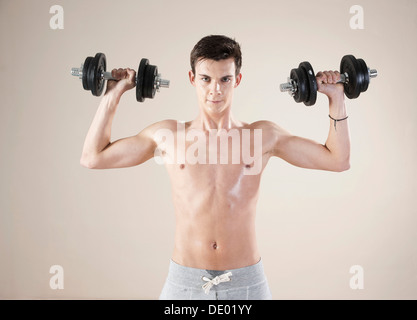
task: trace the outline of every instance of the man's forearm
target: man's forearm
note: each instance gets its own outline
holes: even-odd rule
[[[329,98],[329,114],[333,119],[329,119],[330,123],[329,135],[326,142],[326,146],[334,157],[335,161],[340,164],[341,167],[349,167],[350,149],[350,136],[349,132],[348,119],[340,121],[336,121],[334,119],[343,119],[347,117],[346,107],[344,101],[344,95],[337,98]]]
[[[87,134],[84,145],[82,153],[81,162],[87,162],[89,161],[106,148],[106,146],[110,143],[111,135],[111,129],[112,123],[118,104],[120,100],[120,95],[112,94],[108,94],[103,97]]]

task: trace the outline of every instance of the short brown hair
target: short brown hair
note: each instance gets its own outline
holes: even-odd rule
[[[190,60],[192,71],[195,75],[195,67],[196,63],[200,60],[204,60],[208,59],[218,61],[227,59],[234,58],[236,70],[236,76],[239,75],[242,64],[242,56],[240,46],[235,40],[225,36],[221,35],[211,35],[203,38],[196,44],[191,52]]]

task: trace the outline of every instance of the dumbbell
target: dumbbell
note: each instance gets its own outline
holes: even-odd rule
[[[377,77],[377,70],[373,69],[369,69],[363,59],[357,59],[352,55],[345,55],[342,59],[340,65],[340,75],[341,79],[336,83],[343,83],[346,96],[350,99],[358,98],[361,93],[366,91],[369,85],[371,78]],[[294,99],[297,103],[302,102],[307,106],[311,106],[315,104],[318,90],[315,74],[311,65],[309,62],[306,61],[299,64],[298,68],[292,69],[287,83],[284,83],[280,85],[281,92],[288,92]]]
[[[97,53],[94,57],[88,56],[80,68],[71,68],[71,75],[79,77],[82,81],[82,85],[85,90],[90,90],[94,96],[100,96],[104,89],[105,80],[117,80],[112,77],[111,72],[106,72],[106,56],[102,53]],[[156,93],[161,87],[165,88],[169,88],[170,81],[161,78],[161,74],[158,74],[157,66],[150,65],[148,59],[143,58],[140,62],[136,76],[135,82],[136,84],[136,98],[138,102],[144,102],[145,98],[153,99]]]

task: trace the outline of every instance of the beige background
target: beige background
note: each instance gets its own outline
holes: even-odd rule
[[[170,187],[165,169],[151,160],[141,166],[125,169],[95,171],[82,168],[79,161],[84,139],[100,100],[82,89],[81,82],[69,74],[70,69],[98,51],[106,52],[108,67],[136,67],[142,57],[147,57],[171,83],[171,87],[143,104],[136,103],[133,90],[123,98],[113,125],[113,140],[135,134],[149,124],[167,118],[189,120],[197,115],[195,89],[188,83],[189,53],[199,39],[209,34],[223,34],[237,38],[243,49],[243,82],[235,94],[234,114],[243,121],[272,120],[292,132],[324,143],[329,127],[327,99],[320,94],[315,108],[306,108],[279,91],[278,86],[301,61],[308,59],[316,70],[338,69],[342,55],[350,53],[365,59],[370,67],[378,68],[379,76],[359,99],[347,101],[352,140],[351,170],[339,174],[295,168],[277,158],[271,160],[263,177],[257,220],[258,242],[274,299],[417,299],[416,169],[417,97],[415,86],[415,58],[417,54],[417,2],[413,0],[383,1],[322,0],[318,1],[149,1],[32,1],[0,0],[0,102],[1,169],[0,197],[0,298],[33,299],[79,298],[84,299],[154,299],[158,297],[167,273],[173,245],[174,221]],[[351,5],[360,4],[364,10],[365,30],[352,30],[349,25]],[[49,7],[58,3],[64,7],[64,30],[51,30]],[[56,263],[64,268],[64,290],[51,290],[49,268]],[[349,285],[351,265],[364,267],[364,290],[352,290]]]

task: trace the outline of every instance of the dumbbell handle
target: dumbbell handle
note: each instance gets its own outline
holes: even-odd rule
[[[291,92],[295,92],[297,89],[297,85],[293,80],[289,79],[288,78],[288,82],[280,85],[280,91],[283,92],[289,91]],[[340,80],[339,80],[335,83],[348,83],[349,81],[349,77],[348,73],[342,73],[344,74],[340,74]],[[377,77],[378,73],[376,69],[369,69],[368,67],[368,73],[370,78],[374,78]]]
[[[79,77],[81,80],[83,75],[82,71],[83,69],[83,64],[80,68],[72,68],[71,71],[71,75]],[[117,81],[117,79],[113,78],[111,72],[103,72],[101,76],[102,76],[102,79],[107,80],[113,80]]]
[[[156,84],[156,88],[158,91],[160,87],[169,88],[170,81],[169,80],[161,79],[161,74],[158,74],[158,75],[155,80]],[[82,64],[80,68],[72,68],[71,71],[71,75],[79,77],[79,79],[82,79],[83,73],[82,75],[83,66]],[[111,80],[118,81],[118,79],[113,78],[111,72],[102,72],[101,76],[103,80]],[[135,78],[135,84],[136,82],[136,76]]]
[[[116,81],[118,80],[112,77],[112,73],[110,72],[105,71],[107,72],[103,72],[103,79],[106,80],[112,80]]]

